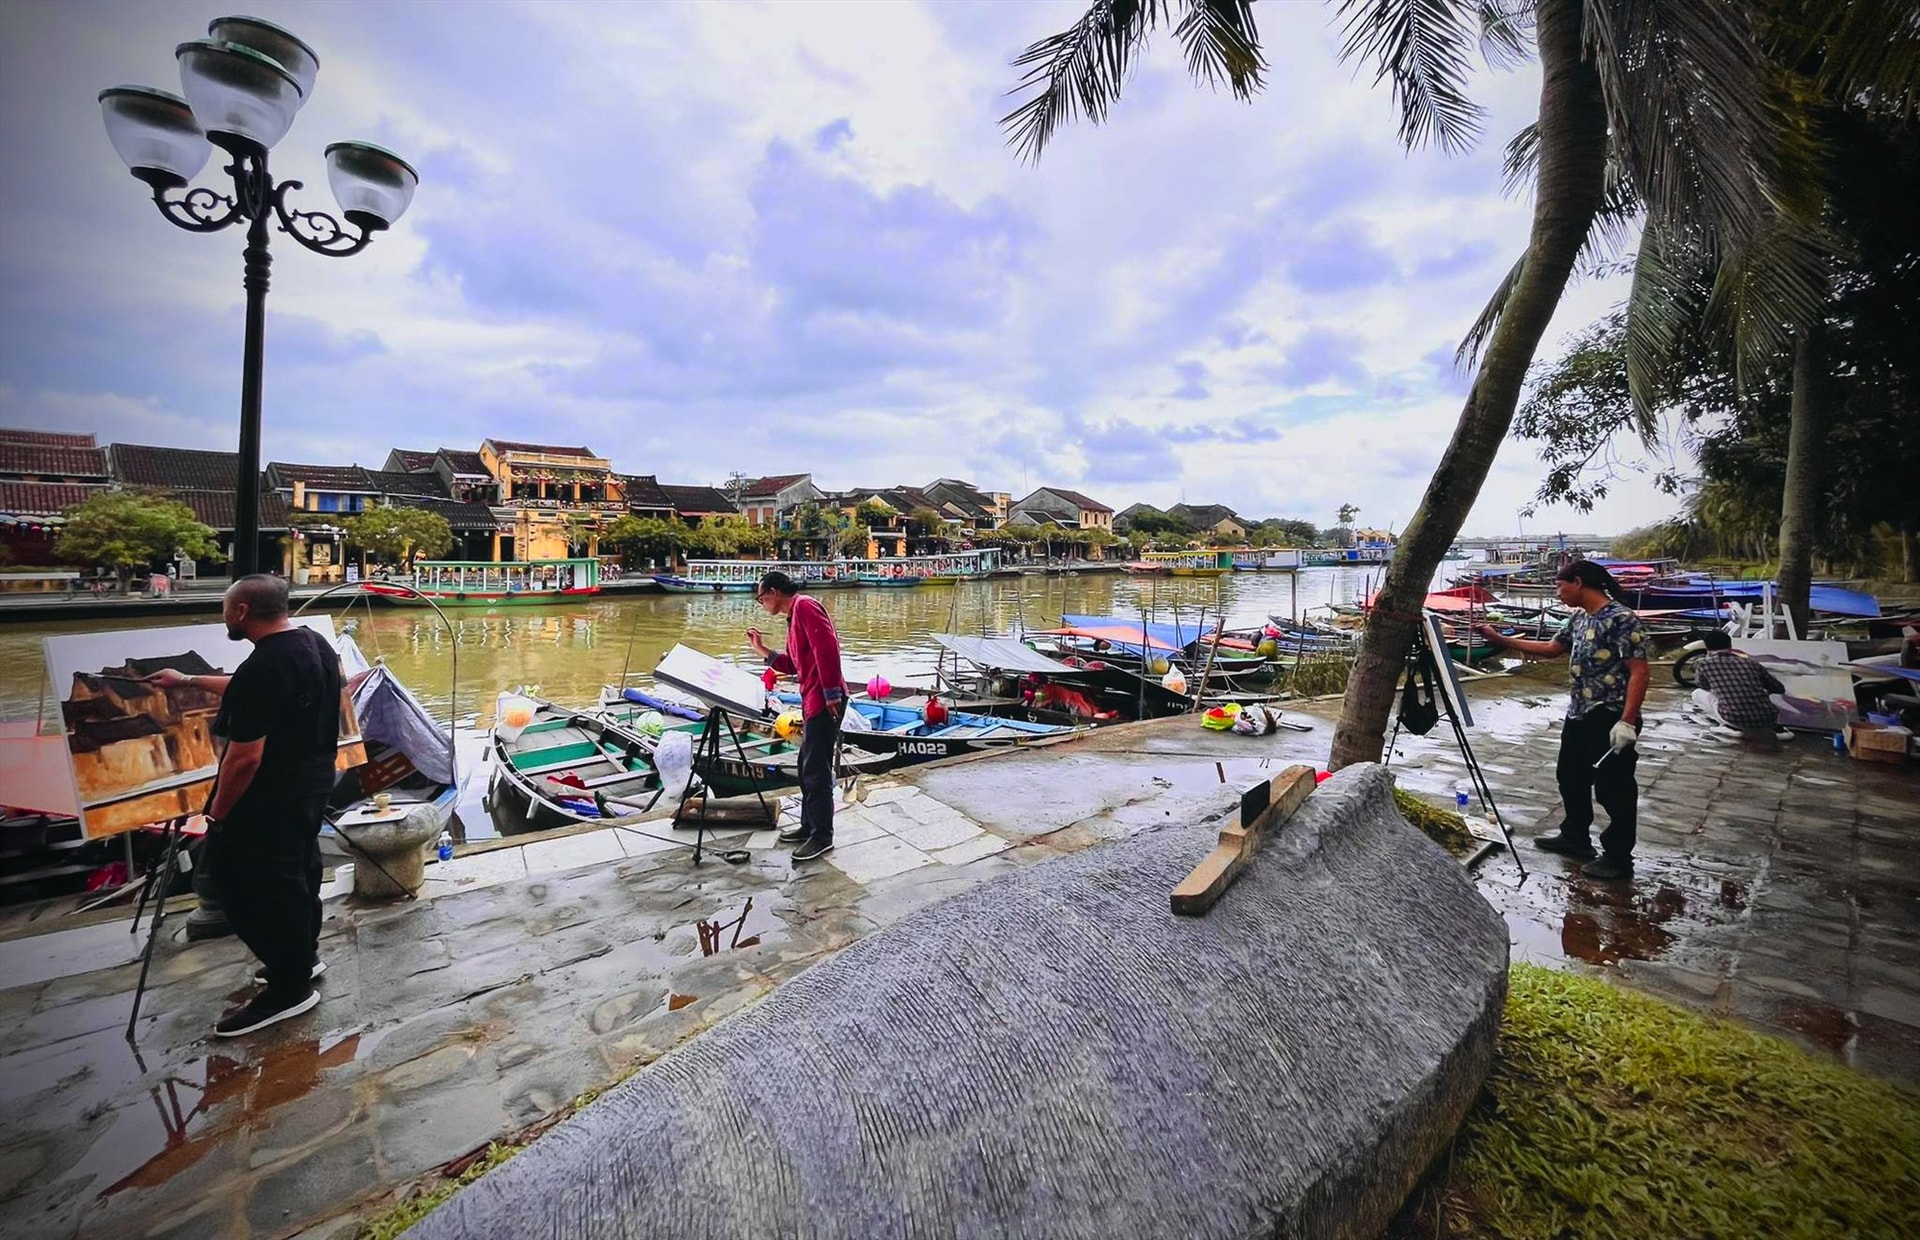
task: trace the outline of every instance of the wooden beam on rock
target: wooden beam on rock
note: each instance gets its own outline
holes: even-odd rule
[[[1206,913],[1220,898],[1253,856],[1263,835],[1279,828],[1300,806],[1316,785],[1316,772],[1311,766],[1295,765],[1243,793],[1237,821],[1221,830],[1215,849],[1170,893],[1171,910],[1175,915],[1196,916]]]

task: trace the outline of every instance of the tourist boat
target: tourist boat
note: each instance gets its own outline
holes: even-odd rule
[[[1171,576],[1173,571],[1171,566],[1146,560],[1132,561],[1126,565],[1126,571],[1131,574],[1141,576]]]
[[[1217,577],[1233,571],[1233,551],[1209,548],[1195,551],[1173,552],[1145,552],[1140,559],[1146,564],[1164,567],[1169,575],[1177,577],[1190,577],[1194,576]]]
[[[456,606],[548,605],[592,596],[600,593],[601,565],[597,558],[584,558],[506,562],[472,561],[422,561],[415,564],[411,579],[412,591],[396,589],[377,581],[363,583],[364,592],[390,604]]]
[[[340,826],[347,817],[370,808],[376,796],[384,796],[388,809],[431,815],[437,832],[450,821],[459,792],[453,739],[384,663],[369,665],[351,637],[343,634],[336,641],[367,760],[341,773],[325,807],[318,846],[329,865],[359,860],[351,845],[352,826]]]
[[[1306,553],[1298,549],[1255,548],[1236,551],[1231,554],[1233,570],[1241,572],[1294,572],[1306,565]]]
[[[665,591],[671,593],[697,594],[738,593],[752,593],[758,583],[754,580],[744,581],[696,580],[671,574],[655,574],[652,579]]]
[[[1035,722],[980,713],[947,709],[941,723],[928,723],[928,698],[892,701],[851,698],[847,710],[865,726],[843,726],[841,736],[846,744],[875,753],[893,755],[900,766],[948,758],[985,749],[1004,748],[1041,739],[1063,737],[1090,730],[1086,725]],[[800,696],[787,691],[773,695],[783,704],[797,709]]]
[[[700,752],[699,737],[704,728],[705,714],[696,708],[680,705],[631,687],[622,690],[609,686],[603,688],[597,716],[637,737],[650,755],[657,739],[641,730],[641,720],[656,711],[663,719],[662,731],[684,731],[695,736],[694,771],[717,795],[728,796],[798,786],[799,739],[778,736],[771,720],[727,713],[734,735],[723,737],[718,760]],[[893,763],[893,755],[841,750],[835,778],[877,773]]]
[[[923,583],[923,577],[904,575],[893,576],[876,574],[859,576],[858,581],[865,586],[896,589],[917,587]]]
[[[510,740],[497,725],[490,740],[494,762],[486,806],[491,813],[503,808],[518,812],[534,830],[605,818],[596,796],[644,804],[661,790],[660,779],[651,761],[652,742],[601,714],[574,710],[536,699],[535,717]]]

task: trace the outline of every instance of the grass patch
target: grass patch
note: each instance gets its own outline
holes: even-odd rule
[[[1393,796],[1397,807],[1407,820],[1455,857],[1466,856],[1479,846],[1480,841],[1468,831],[1463,818],[1455,812],[1440,808],[1395,784]]]
[[[1787,1043],[1585,977],[1519,964],[1512,969],[1498,1056],[1484,1094],[1448,1153],[1389,1231],[1393,1237],[1459,1237],[1475,1240],[1736,1237],[1903,1237],[1920,1215],[1920,1105],[1891,1086],[1813,1057]]]
[[[1297,697],[1318,697],[1344,693],[1354,661],[1350,656],[1331,654],[1313,654],[1301,657],[1298,662],[1287,668],[1285,689]]]

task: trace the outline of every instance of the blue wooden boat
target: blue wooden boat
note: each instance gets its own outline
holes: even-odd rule
[[[893,703],[856,698],[849,700],[848,710],[858,714],[867,728],[842,728],[843,742],[875,754],[894,754],[898,765],[908,765],[1086,731],[1086,726],[1038,722],[951,710],[944,724],[929,725],[925,711],[926,698]],[[783,692],[773,695],[784,705],[799,708],[800,695]]]
[[[872,586],[886,588],[912,588],[922,584],[923,578],[916,576],[861,575],[857,579],[862,586]]]

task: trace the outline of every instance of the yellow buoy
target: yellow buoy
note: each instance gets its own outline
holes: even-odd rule
[[[800,712],[788,710],[781,713],[776,719],[774,725],[775,734],[782,739],[790,739],[803,728],[803,717]]]

